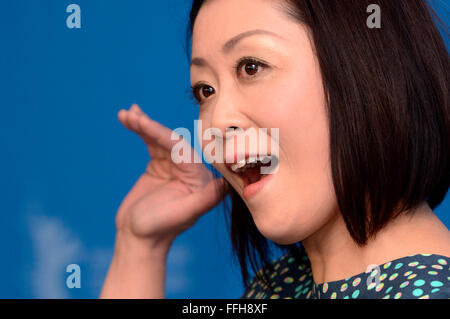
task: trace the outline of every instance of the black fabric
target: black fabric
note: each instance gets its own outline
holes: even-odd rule
[[[450,258],[445,256],[433,254],[421,254],[411,255],[396,259],[373,268],[367,272],[352,276],[342,280],[319,284],[314,283],[310,262],[304,248],[300,260],[296,259],[291,255],[287,254],[273,261],[275,271],[270,274],[265,270],[270,279],[269,283],[272,291],[254,276],[249,286],[239,298],[244,299],[276,299],[280,298],[293,299],[390,299],[417,299],[450,299]]]

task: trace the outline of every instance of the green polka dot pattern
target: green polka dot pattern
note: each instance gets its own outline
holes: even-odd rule
[[[433,254],[419,254],[406,256],[377,266],[368,271],[340,280],[318,284],[314,283],[311,266],[307,254],[303,248],[301,259],[298,261],[288,253],[273,261],[274,273],[264,272],[268,275],[270,286],[265,285],[254,276],[249,285],[240,298],[245,299],[370,299],[450,299],[450,258],[445,256]]]

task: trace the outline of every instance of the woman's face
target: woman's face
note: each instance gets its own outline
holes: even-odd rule
[[[331,176],[328,124],[320,69],[305,27],[287,16],[281,9],[282,1],[262,0],[245,1],[239,0],[212,0],[202,6],[194,26],[192,48],[191,83],[200,102],[199,120],[202,120],[202,132],[209,128],[218,128],[222,133],[226,145],[226,128],[235,126],[244,130],[266,128],[269,136],[272,128],[279,128],[278,153],[278,170],[268,178],[261,189],[250,197],[245,196],[243,178],[231,170],[223,163],[213,164],[242,197],[249,209],[257,227],[264,236],[279,244],[295,243],[306,238],[326,223],[336,211],[336,201]],[[227,40],[245,33],[245,35],[223,48]],[[210,142],[202,141],[202,149]]]

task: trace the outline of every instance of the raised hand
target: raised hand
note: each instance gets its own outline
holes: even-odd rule
[[[171,155],[172,147],[180,140],[171,140],[172,130],[149,118],[137,105],[133,105],[129,110],[121,110],[118,114],[118,118],[123,125],[138,135],[145,143],[151,158],[145,170],[123,201],[116,216],[116,224],[117,230],[137,238],[171,242],[177,235],[195,224],[198,218],[216,205],[222,198],[218,188],[225,186],[223,178],[215,179],[210,171],[202,163],[183,163],[177,164],[172,161]],[[195,152],[191,149],[193,156]]]

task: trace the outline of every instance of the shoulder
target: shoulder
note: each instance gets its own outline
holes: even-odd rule
[[[404,299],[435,299],[450,298],[450,258],[446,256],[433,254],[416,254],[394,260],[379,266],[379,271],[375,271],[370,276],[365,294],[367,298]]]
[[[300,255],[296,257],[289,252],[276,259],[272,260],[271,265],[271,269],[265,268],[258,271],[261,276],[264,272],[268,281],[268,285],[261,280],[255,275],[250,281],[240,298],[243,299],[260,299],[299,298],[305,297],[311,289],[313,283],[310,262],[303,248]]]
[[[442,255],[430,254],[418,254],[407,256],[390,261],[372,268],[372,270],[341,280],[317,285],[317,289],[318,293],[317,298],[324,299],[356,299],[445,299],[450,298],[450,258]]]

